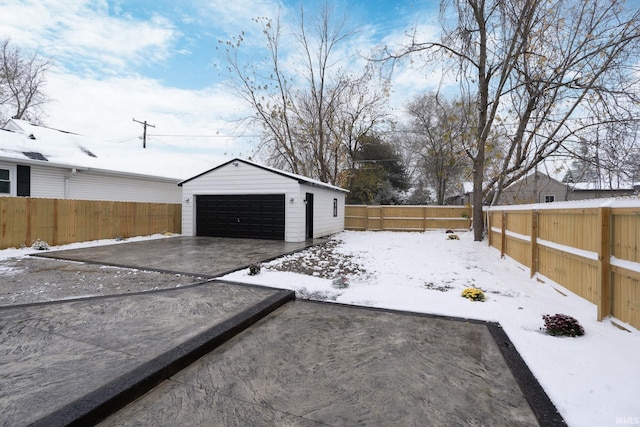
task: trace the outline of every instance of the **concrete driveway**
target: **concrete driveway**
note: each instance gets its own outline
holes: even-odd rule
[[[296,301],[293,292],[210,280],[174,289],[0,308],[0,417],[3,425],[127,425],[193,426],[266,425],[324,426],[363,425],[545,425],[565,424],[498,324],[332,304]],[[46,257],[211,276],[301,248],[279,242],[182,237],[50,253]]]
[[[42,253],[37,256],[121,267],[144,269],[165,272],[196,275],[206,277],[217,277],[250,265],[256,262],[264,262],[309,246],[322,243],[327,240],[318,239],[297,243],[288,243],[284,241],[211,237],[187,237],[181,236],[170,238],[101,246],[95,247]]]

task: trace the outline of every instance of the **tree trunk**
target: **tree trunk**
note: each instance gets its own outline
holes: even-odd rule
[[[473,179],[474,184],[472,196],[473,214],[473,219],[472,223],[474,232],[474,241],[482,241],[484,236],[483,200],[483,182],[484,160],[484,145],[480,145],[478,149],[478,154],[474,160]]]

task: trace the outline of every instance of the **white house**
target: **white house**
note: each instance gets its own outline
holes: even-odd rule
[[[164,167],[150,151],[143,153],[122,147],[118,150],[105,153],[105,145],[92,143],[88,138],[73,133],[36,125],[20,120],[10,120],[0,132],[0,196],[25,196],[43,198],[128,201],[142,202],[181,203],[181,190],[177,184],[183,178],[150,174],[141,171],[158,170],[173,172],[176,168]]]
[[[300,242],[310,238],[318,238],[344,230],[344,209],[347,190],[302,176],[271,168],[241,159],[235,159],[179,183],[182,188],[182,234],[188,236],[207,236],[253,238],[281,240],[288,242]]]

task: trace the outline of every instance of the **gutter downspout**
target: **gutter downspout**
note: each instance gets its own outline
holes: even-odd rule
[[[64,183],[64,197],[65,199],[69,199],[70,189],[70,184],[69,180],[75,175],[77,174],[77,169],[75,168],[71,168],[67,174],[65,174]]]

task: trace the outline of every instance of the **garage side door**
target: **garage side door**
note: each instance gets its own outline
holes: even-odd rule
[[[285,222],[285,197],[283,193],[278,195],[196,195],[196,232],[198,236],[249,238],[284,240]]]

